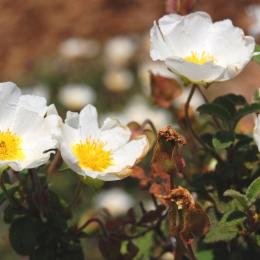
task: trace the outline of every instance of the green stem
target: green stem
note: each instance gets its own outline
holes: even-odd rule
[[[201,87],[197,86],[197,89],[203,98],[206,104],[207,103],[208,105],[209,101],[208,98],[206,96],[200,88]],[[212,116],[213,119],[215,123],[218,128],[222,129],[222,126],[221,125],[215,116]]]
[[[75,192],[72,199],[69,204],[68,208],[71,210],[75,203],[77,202],[82,191],[83,183],[79,180],[76,187]]]
[[[196,85],[193,85],[187,100],[185,104],[185,120],[187,125],[195,140],[197,140],[198,143],[218,161],[223,161],[219,155],[212,149],[203,142],[203,141],[195,131],[192,126],[191,119],[190,121],[189,114],[189,109],[191,100],[194,94],[197,87]]]

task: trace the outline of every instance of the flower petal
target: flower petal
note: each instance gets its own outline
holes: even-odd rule
[[[209,32],[207,40],[209,46],[210,46],[212,54],[216,57],[217,63],[223,66],[231,66],[236,67],[240,70],[236,70],[239,72],[249,61],[252,58],[255,46],[255,41],[253,37],[249,36],[245,36],[243,31],[239,28],[234,26],[230,20],[223,20],[213,24]]]
[[[131,132],[129,128],[121,126],[119,122],[115,120],[113,120],[107,119],[104,123],[103,128],[102,126],[101,131],[99,139],[103,142],[105,143],[105,148],[109,150],[114,150],[125,144],[129,141],[131,134]]]
[[[205,82],[212,82],[219,79],[224,72],[225,68],[214,64],[213,62],[209,62],[202,64],[198,64],[190,62],[180,59],[167,59],[166,62],[169,68],[177,74],[184,77],[188,79],[192,82],[198,83]]]
[[[151,41],[151,47],[150,54],[152,59],[155,60],[163,60],[170,56],[171,54],[170,48],[167,45],[165,41],[163,36],[162,31],[161,32],[159,26],[155,21],[154,24],[152,28],[150,33]]]
[[[95,107],[92,105],[86,105],[81,111],[79,115],[79,124],[81,133],[81,137],[83,140],[89,137],[94,138],[98,135],[100,131],[98,125],[97,111]]]
[[[255,119],[255,124],[254,135],[253,133],[255,141],[257,145],[259,152],[260,150],[260,116],[256,116],[258,117]]]
[[[180,21],[176,24],[175,20],[172,21],[175,26],[171,31],[171,32],[164,36],[166,42],[168,46],[171,46],[172,54],[171,56],[175,56],[182,57],[190,55],[191,51],[200,52],[204,50],[205,52],[205,47],[204,43],[208,36],[208,32],[212,24],[212,20],[208,14],[204,12],[195,12],[185,16],[180,16]]]
[[[116,175],[120,176],[120,172],[126,169],[131,167],[146,153],[149,147],[148,139],[144,136],[143,136],[131,141],[125,145],[121,146],[120,148],[115,151],[113,155],[114,165],[110,166],[106,171],[109,173],[119,173]]]
[[[66,124],[71,127],[77,129],[79,128],[79,114],[76,112],[74,112],[68,111],[66,115],[65,124]]]
[[[3,82],[5,83],[0,83],[0,128],[1,130],[5,130],[10,127],[11,122],[13,118],[19,98],[21,94],[20,90],[14,83],[10,82]]]
[[[37,126],[37,124],[39,124],[49,108],[46,105],[46,99],[41,97],[28,95],[23,95],[22,97],[21,95],[17,106],[15,116],[13,124],[11,128],[19,135],[23,134]]]

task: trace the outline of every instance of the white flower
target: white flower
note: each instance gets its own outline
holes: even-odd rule
[[[68,112],[66,120],[62,128],[62,136],[60,143],[61,154],[64,160],[72,170],[81,175],[99,179],[107,181],[118,180],[128,176],[130,173],[130,168],[142,157],[146,154],[149,146],[147,138],[141,135],[138,139],[130,140],[131,134],[130,130],[126,127],[121,126],[118,121],[110,118],[107,118],[100,129],[98,125],[97,112],[95,107],[91,105],[87,105],[79,114],[77,113]]]
[[[57,148],[57,142],[56,138],[59,133],[59,126],[60,120],[57,114],[55,107],[52,105],[48,107],[44,98],[30,95],[21,95],[21,92],[15,84],[10,82],[6,82],[4,83],[0,83],[0,166],[9,166],[16,171],[20,171],[26,168],[34,168],[44,164],[49,160],[51,149]]]
[[[89,103],[94,103],[96,99],[96,94],[92,88],[86,85],[82,84],[68,84],[63,87],[60,90],[58,94],[58,98],[61,103],[66,107],[72,110],[79,110]]]
[[[260,34],[260,6],[259,4],[257,5],[251,5],[247,7],[246,11],[248,15],[253,21],[249,28],[249,33],[256,37]]]
[[[178,105],[176,106],[181,106],[185,104],[187,100],[190,93],[191,88],[189,87],[185,87],[187,88],[183,88],[183,90],[181,94],[178,98],[174,100],[174,103]],[[204,100],[200,93],[196,92],[195,92],[193,97],[190,103],[191,107],[195,110],[200,106],[206,102]]]
[[[159,60],[164,61],[170,70],[192,82],[203,84],[215,81],[222,81],[230,79],[238,75],[248,62],[252,58],[255,46],[255,41],[253,37],[249,36],[245,36],[243,31],[239,28],[234,26],[230,20],[225,20],[213,23],[210,16],[204,12],[197,12],[184,16],[174,14],[163,16],[158,22],[154,22],[154,26],[151,30],[151,49],[150,54],[153,60]]]
[[[69,58],[82,58],[80,57],[87,58],[92,58],[98,55],[100,51],[100,45],[98,41],[93,39],[75,38],[69,38],[62,43],[60,47],[60,52],[64,57]]]
[[[255,120],[255,125],[254,132],[253,136],[254,134],[254,139],[257,145],[259,151],[260,153],[260,115],[258,115]]]
[[[163,109],[158,108],[154,108],[150,106],[149,105],[144,97],[138,95],[133,97],[122,112],[118,113],[109,113],[104,116],[113,117],[115,117],[119,119],[123,124],[127,124],[131,121],[135,121],[140,124],[142,124],[146,119],[150,119],[153,123],[157,129],[159,129],[166,126],[167,125],[171,124],[171,114],[167,111]]]
[[[130,37],[124,36],[117,36],[107,41],[104,51],[105,51],[105,60],[108,65],[119,66],[123,66],[127,64],[133,56],[135,52],[136,48],[136,44],[135,43]]]
[[[95,199],[96,208],[103,208],[107,209],[112,216],[118,216],[126,213],[128,209],[132,207],[134,203],[133,199],[126,192],[121,189],[117,188],[113,188],[113,189],[99,193]]]
[[[108,70],[105,74],[103,80],[105,86],[110,90],[116,92],[124,91],[129,89],[133,85],[134,79],[133,75],[132,74],[129,70],[123,69],[111,69],[113,70]]]
[[[168,112],[163,109],[157,108],[153,108],[147,103],[146,99],[140,96],[135,96],[129,103],[126,108],[124,112],[124,113],[130,121],[135,121],[141,124],[144,120],[149,119],[151,120],[158,129],[167,125],[171,122],[171,116]]]

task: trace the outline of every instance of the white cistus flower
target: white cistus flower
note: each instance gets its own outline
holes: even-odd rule
[[[118,216],[126,213],[128,209],[132,207],[134,203],[132,197],[123,190],[118,188],[115,188],[105,191],[102,192],[97,195],[95,199],[95,204],[97,209],[103,208],[107,209],[112,216]]]
[[[250,5],[246,8],[246,12],[249,17],[252,21],[249,27],[249,33],[253,35],[254,37],[258,37],[260,33],[260,5],[258,4],[254,5]]]
[[[59,129],[60,119],[53,105],[49,106],[46,105],[46,99],[42,97],[30,95],[22,95],[20,90],[14,83],[8,82],[0,83],[0,166],[10,166],[13,170],[18,171],[25,169],[34,168],[45,164],[49,159],[50,155],[57,146],[57,136],[60,134]]]
[[[131,140],[131,132],[128,128],[123,126],[116,120],[109,118],[105,120],[101,128],[99,128],[96,108],[91,105],[87,105],[78,113],[68,112],[65,122],[62,128],[62,133],[60,143],[61,154],[64,160],[72,170],[81,175],[99,179],[106,181],[118,180],[128,176],[131,173],[130,168],[140,159],[146,154],[149,146],[147,138],[145,136],[141,136],[137,139]]]
[[[255,41],[253,37],[249,36],[245,36],[243,31],[239,28],[234,26],[229,19],[213,23],[210,16],[204,12],[195,12],[185,16],[181,16],[176,14],[165,15],[156,22],[151,30],[151,47],[150,54],[153,60],[160,60],[165,62],[168,68],[176,74],[189,81],[199,84],[207,84],[216,81],[224,81],[233,78],[238,75],[251,59],[255,48]]]
[[[58,98],[59,100],[66,108],[77,111],[84,107],[86,105],[90,103],[94,103],[96,99],[96,94],[94,90],[90,86],[83,84],[67,84],[61,88],[58,94]]]
[[[100,44],[97,40],[93,39],[75,38],[70,38],[61,43],[60,50],[61,55],[65,57],[70,59],[77,58],[92,58],[98,55],[100,51]]]
[[[104,49],[105,62],[110,66],[115,66],[119,67],[127,65],[128,63],[134,55],[136,50],[136,45],[132,38],[131,37],[123,36],[118,36],[113,38],[112,38],[107,41],[105,46]]]
[[[258,115],[255,120],[255,125],[254,132],[253,136],[254,134],[254,139],[257,145],[259,151],[260,153],[260,115]]]
[[[113,70],[108,70],[105,74],[103,80],[105,87],[111,91],[116,92],[126,91],[126,90],[130,89],[134,82],[134,78],[132,73],[131,72],[131,71],[124,69],[111,69]]]

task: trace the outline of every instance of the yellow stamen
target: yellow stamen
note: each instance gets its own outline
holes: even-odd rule
[[[20,137],[14,133],[13,133],[9,130],[5,131],[0,131],[0,161],[8,161],[21,160],[25,158],[25,156],[22,150],[21,145],[22,141],[21,137]]]
[[[196,52],[192,51],[190,56],[187,56],[183,59],[186,61],[198,64],[203,64],[207,62],[216,62],[216,58],[212,55],[209,54],[204,51],[201,53]]]
[[[95,140],[86,139],[86,141],[75,144],[72,145],[72,151],[79,161],[80,167],[91,170],[96,171],[101,171],[99,172],[105,171],[109,166],[113,165],[112,154],[111,150],[105,150],[104,148],[105,144],[101,141]]]

